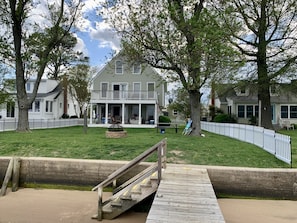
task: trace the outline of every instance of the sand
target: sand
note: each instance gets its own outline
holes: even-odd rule
[[[8,191],[5,197],[0,197],[0,223],[54,223],[58,222],[71,223],[96,223],[90,218],[96,213],[97,199],[97,193],[88,191],[76,191],[48,189],[33,189],[25,188],[13,193]],[[219,199],[219,204],[225,219],[227,223],[297,223],[297,218],[296,212],[297,208],[297,201],[254,200],[226,199]],[[144,223],[148,214],[130,211],[120,216],[114,220],[102,220],[103,223],[109,222],[116,223]],[[105,192],[105,196],[109,195]]]
[[[296,212],[297,208],[297,201],[272,200],[260,200],[238,199],[219,199],[219,204],[225,219],[226,223],[293,223],[297,223],[297,216]]]

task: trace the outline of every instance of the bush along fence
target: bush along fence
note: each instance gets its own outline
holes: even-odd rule
[[[67,127],[74,126],[83,125],[83,119],[30,119],[29,122],[30,129],[39,129],[54,128]],[[17,123],[18,123],[17,119],[3,119],[5,120],[0,120],[0,132],[7,131],[13,131],[17,129]]]
[[[205,122],[201,122],[201,128],[206,131],[233,138],[246,142],[253,144],[259,147],[272,154],[277,158],[291,165],[292,166],[291,140],[290,136],[279,134],[272,130],[265,129],[262,127],[247,125],[239,124],[223,123]]]

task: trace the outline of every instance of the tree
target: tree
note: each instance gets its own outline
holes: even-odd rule
[[[83,111],[90,99],[90,94],[89,90],[91,77],[90,79],[90,67],[86,64],[79,64],[74,67],[71,68],[67,74],[63,77],[63,81],[67,81],[68,84],[63,85],[66,86],[68,85],[70,94],[78,103],[79,104],[80,112],[79,117],[83,117]]]
[[[56,76],[59,65],[55,66],[54,59],[57,52],[66,52],[75,46],[75,38],[71,35],[71,31],[79,11],[80,2],[60,0],[60,3],[47,4],[49,15],[41,14],[37,16],[45,23],[39,23],[39,21],[33,19],[34,14],[33,9],[41,4],[46,4],[43,2],[40,3],[29,0],[1,0],[0,12],[2,32],[0,43],[5,51],[1,53],[1,60],[14,65],[16,78],[16,85],[18,105],[18,122],[17,131],[29,131],[28,114],[28,110],[30,106],[35,99],[41,79],[46,72],[47,68],[54,64],[52,73]],[[32,97],[27,95],[25,86],[26,82],[32,75],[35,81]],[[64,65],[68,62],[64,61]],[[7,43],[4,42],[8,39]]]
[[[223,28],[223,24],[218,21],[211,4],[215,4],[217,2],[201,0],[190,0],[186,1],[174,0],[146,0],[140,1],[128,0],[117,0],[108,6],[108,12],[106,15],[113,26],[121,36],[124,53],[132,60],[141,60],[156,68],[166,71],[168,80],[173,81],[180,81],[182,85],[189,95],[189,100],[194,132],[191,134],[197,136],[201,134],[200,115],[200,100],[202,93],[200,88],[204,85],[217,74],[222,74],[222,69],[225,69],[233,59],[234,53],[233,49],[226,44],[227,40]]]
[[[297,49],[296,51],[297,43],[296,33],[297,31],[297,2],[294,0],[275,0],[271,1],[265,0],[231,0],[229,1],[222,1],[225,3],[217,8],[221,13],[222,20],[227,24],[226,27],[232,37],[230,41],[246,58],[248,63],[246,67],[249,72],[245,75],[250,75],[252,79],[256,80],[258,95],[258,99],[261,104],[260,112],[261,114],[261,125],[266,128],[273,129],[271,118],[272,116],[270,96],[270,85],[281,78],[291,78],[296,73],[291,70],[296,69]],[[233,29],[234,25],[242,28],[239,32]],[[229,14],[224,14],[227,8]]]
[[[175,90],[174,89],[174,94],[176,94],[172,102],[168,106],[170,109],[178,111],[181,115],[182,114],[185,119],[188,117],[190,117],[190,110],[189,95],[187,91],[183,88],[179,88]]]
[[[11,100],[11,94],[9,94],[13,91],[15,82],[12,80],[7,78],[8,71],[6,67],[2,65],[0,65],[0,105]]]

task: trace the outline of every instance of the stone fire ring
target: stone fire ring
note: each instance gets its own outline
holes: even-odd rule
[[[121,131],[107,131],[105,132],[106,138],[123,138],[127,136],[127,131],[123,131],[125,130]]]

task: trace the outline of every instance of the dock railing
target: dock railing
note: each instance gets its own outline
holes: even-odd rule
[[[167,138],[164,139],[147,150],[117,170],[109,175],[106,179],[92,189],[92,191],[98,190],[98,212],[97,219],[102,221],[103,209],[102,197],[103,195],[103,189],[112,184],[115,188],[117,179],[122,176],[134,167],[140,163],[144,161],[153,154],[157,152],[158,158],[157,162],[153,164],[123,184],[119,187],[114,190],[118,191],[121,190],[135,181],[141,176],[153,170],[157,169],[158,173],[158,182],[159,184],[162,176],[162,169],[166,169],[166,156],[167,142]]]

